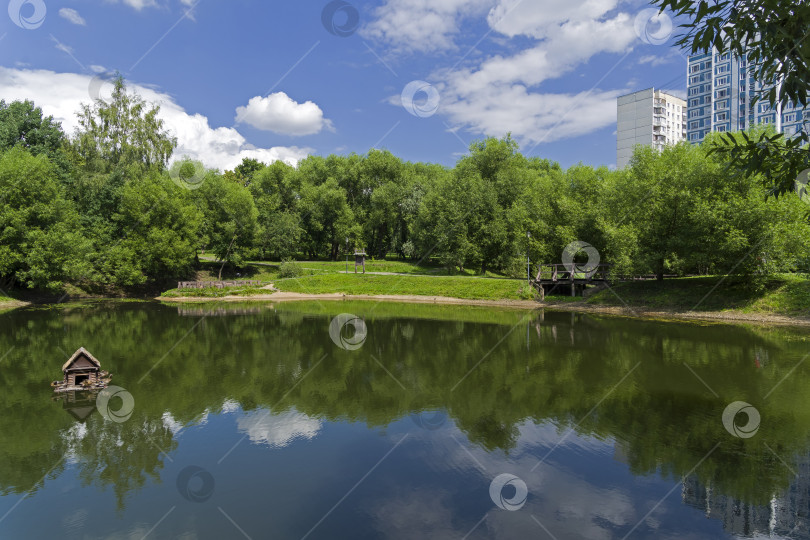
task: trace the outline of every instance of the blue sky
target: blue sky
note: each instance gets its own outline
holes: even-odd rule
[[[76,127],[75,113],[81,102],[90,102],[90,79],[102,82],[117,70],[146,99],[160,103],[167,127],[179,137],[177,156],[190,155],[211,167],[230,168],[244,157],[295,162],[308,154],[364,153],[376,145],[408,160],[453,164],[473,139],[511,132],[525,154],[553,159],[566,167],[579,162],[607,166],[616,163],[616,96],[652,86],[684,93],[686,60],[672,45],[676,31],[667,17],[655,19],[644,1],[590,0],[390,0],[367,2],[212,0],[10,0],[8,17],[0,17],[0,98],[10,100],[28,97],[62,122],[68,133]],[[418,89],[410,99],[402,90]],[[101,98],[110,85],[102,84]]]

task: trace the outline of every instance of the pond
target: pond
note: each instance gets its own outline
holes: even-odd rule
[[[0,538],[281,538],[304,539],[419,538],[718,538],[755,537],[810,538],[810,366],[808,330],[641,320],[560,312],[365,302],[180,305],[109,301],[17,309],[0,315]],[[62,363],[81,346],[90,351],[113,376],[112,386],[97,396],[78,393],[56,397],[48,383],[61,377]]]

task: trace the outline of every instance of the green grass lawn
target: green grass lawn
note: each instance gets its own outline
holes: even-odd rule
[[[374,295],[400,295],[443,296],[468,299],[523,299],[522,288],[526,285],[522,280],[504,279],[475,278],[463,276],[406,276],[338,274],[338,273],[276,280],[274,286],[283,291],[314,294],[327,293],[361,294]]]
[[[366,295],[399,295],[444,296],[468,299],[519,299],[531,297],[522,293],[526,283],[521,280],[505,279],[477,278],[462,276],[413,276],[328,273],[294,278],[277,279],[272,282],[280,291],[308,294],[336,293]],[[173,289],[162,294],[163,297],[215,297],[264,294],[271,292],[257,287],[233,287],[224,289],[209,288],[201,289]]]
[[[683,311],[712,311],[735,310],[747,313],[767,313],[794,316],[810,316],[810,278],[797,275],[783,275],[775,277],[768,282],[763,290],[757,290],[736,278],[729,278],[720,283],[722,277],[694,277],[648,281],[620,283],[612,286],[614,293],[609,290],[601,291],[587,300],[587,304],[620,306],[625,303],[634,307]]]
[[[684,311],[722,311],[733,310],[745,313],[773,314],[803,317],[810,317],[810,277],[787,274],[772,278],[763,288],[755,289],[739,278],[697,277],[619,283],[611,286],[612,290],[604,290],[585,300],[563,295],[546,297],[547,302],[556,303],[614,306],[629,306],[642,309]],[[466,299],[531,299],[533,295],[523,280],[463,275],[424,274],[427,269],[403,261],[376,261],[367,263],[367,270],[402,273],[407,275],[393,275],[355,274],[352,266],[349,274],[345,274],[345,263],[318,261],[299,263],[305,274],[299,277],[279,279],[277,266],[252,265],[243,269],[240,276],[228,274],[227,279],[257,279],[265,283],[273,283],[281,291],[309,294],[339,293],[357,295],[399,295],[442,296]],[[165,291],[163,297],[203,297],[246,296],[270,293],[260,287],[234,287],[225,289],[206,288]],[[204,263],[209,273],[219,270],[210,263]]]

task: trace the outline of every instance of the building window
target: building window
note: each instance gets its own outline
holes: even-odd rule
[[[728,96],[728,89],[722,89],[717,91],[715,97],[718,98],[723,98],[727,96]]]
[[[727,120],[727,113],[725,112],[721,112],[723,113],[718,113],[716,116],[716,121],[723,121]]]
[[[727,132],[726,125],[721,125],[716,127],[716,131],[719,132]]]
[[[723,86],[728,85],[729,81],[729,77],[727,76],[722,76],[724,77],[719,77],[716,82],[717,86]]]
[[[790,123],[795,122],[796,118],[796,114],[795,113],[791,113],[789,114],[785,114],[783,118],[783,122],[786,123]]]

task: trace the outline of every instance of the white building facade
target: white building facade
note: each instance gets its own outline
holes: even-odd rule
[[[673,145],[686,139],[686,117],[687,111],[686,102],[678,97],[653,88],[649,88],[619,97],[617,101],[617,168],[625,168],[629,163],[636,145],[650,146],[660,151],[667,145]]]

